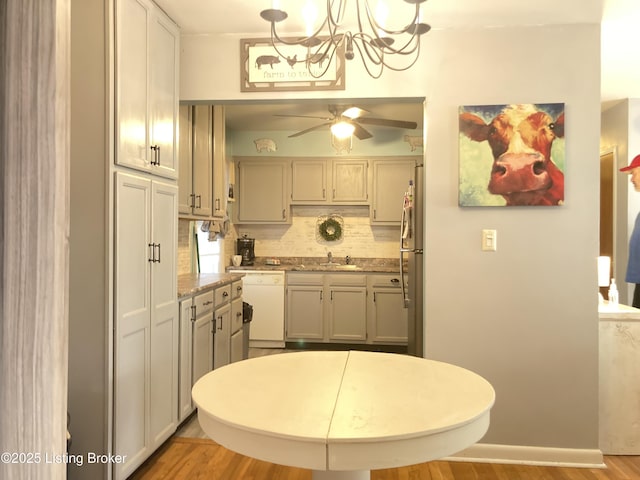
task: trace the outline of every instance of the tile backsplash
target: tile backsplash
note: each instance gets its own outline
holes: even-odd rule
[[[234,225],[237,238],[246,233],[248,237],[255,238],[255,256],[291,257],[321,257],[331,251],[334,257],[342,257],[346,256],[366,258],[394,258],[398,257],[399,237],[399,226],[371,226],[369,216],[369,208],[362,206],[348,206],[329,209],[325,206],[292,206],[292,223],[288,225]],[[344,232],[341,240],[329,242],[321,238],[317,232],[318,217],[336,213],[344,218]],[[235,250],[234,243],[230,247]],[[231,255],[233,251],[227,253]]]
[[[348,255],[354,258],[398,258],[399,226],[371,226],[368,207],[358,206],[338,207],[330,210],[325,206],[292,206],[292,223],[288,225],[233,225],[224,239],[223,244],[224,257],[222,261],[224,266],[231,265],[231,256],[235,254],[236,240],[244,234],[251,238],[255,238],[255,254],[259,257],[325,257],[329,251],[338,260]],[[180,219],[178,233],[178,274],[191,273],[192,269],[190,220]],[[344,232],[341,240],[329,242],[321,238],[317,232],[318,217],[331,214],[342,215],[344,222]]]

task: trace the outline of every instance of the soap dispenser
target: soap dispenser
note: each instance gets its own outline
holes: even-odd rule
[[[613,306],[617,306],[619,302],[618,291],[614,277],[613,279],[612,277],[608,292],[608,295],[609,305]]]

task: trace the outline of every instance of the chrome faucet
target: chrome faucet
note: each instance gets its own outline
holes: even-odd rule
[[[351,263],[351,258],[348,254],[345,258],[345,264],[348,265]]]
[[[329,252],[327,253],[328,263],[332,263],[332,252]]]

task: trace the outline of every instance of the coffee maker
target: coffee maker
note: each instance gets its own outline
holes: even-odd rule
[[[248,238],[246,234],[241,238],[237,238],[237,254],[242,256],[241,266],[248,266],[252,265],[255,258],[254,247],[255,243],[255,239],[251,238]]]

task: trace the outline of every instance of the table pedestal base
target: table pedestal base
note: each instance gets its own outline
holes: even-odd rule
[[[369,470],[341,471],[320,471],[314,470],[312,476],[312,480],[370,480],[371,476]]]

